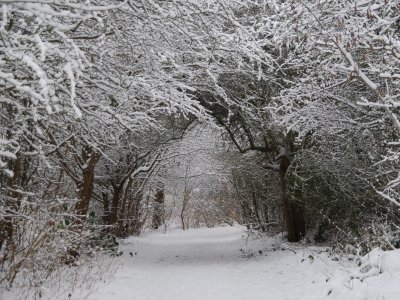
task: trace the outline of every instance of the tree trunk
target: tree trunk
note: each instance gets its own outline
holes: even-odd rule
[[[103,206],[103,220],[104,224],[107,224],[109,216],[110,211],[109,210],[109,203],[108,192],[104,191],[102,192]]]
[[[113,194],[108,221],[108,224],[111,225],[115,225],[117,221],[118,217],[118,212],[119,204],[122,192],[122,189],[123,185],[113,185]]]
[[[182,209],[180,217],[181,218],[182,230],[185,230],[186,229],[185,225],[184,216],[184,209]]]
[[[282,196],[282,207],[284,219],[286,224],[286,228],[288,233],[288,242],[297,242],[301,240],[304,236],[306,232],[305,225],[305,213],[304,208],[299,204],[295,202],[290,202],[287,195],[286,190],[286,179],[287,171],[290,165],[289,157],[285,156],[281,158],[280,169],[280,184]]]
[[[260,228],[262,232],[265,232],[266,230],[265,226],[264,226],[262,218],[260,216],[259,206],[258,203],[255,191],[255,187],[253,187],[253,191],[251,192],[252,196],[252,198],[254,210],[255,215],[257,223]]]
[[[185,216],[186,208],[187,208],[190,196],[189,192],[186,186],[185,187],[184,196],[182,206],[180,217],[181,219],[182,229],[184,230],[188,229],[188,226],[186,226],[185,221]]]
[[[96,164],[100,157],[100,154],[95,151],[89,147],[85,147],[83,150],[83,157],[86,164],[83,169],[82,180],[78,185],[79,195],[79,200],[75,206],[75,210],[76,214],[83,218],[87,215],[91,198],[93,193],[94,173],[95,168]]]
[[[156,193],[154,201],[154,208],[153,212],[152,225],[153,229],[157,229],[164,223],[165,217],[164,197],[164,191],[160,189]]]
[[[13,216],[18,212],[20,205],[20,197],[21,195],[17,192],[11,191],[7,191],[6,195],[5,204],[5,213],[9,215],[2,218],[0,222],[0,250],[3,246],[8,240],[8,246],[6,243],[6,250],[3,259],[0,263],[4,263],[2,262],[8,259],[8,255],[15,256],[16,247],[13,235],[14,235],[14,231]],[[20,153],[18,151],[17,155],[17,159],[13,162],[9,164],[10,169],[13,169],[14,176],[7,182],[8,187],[18,190],[21,186],[22,170],[22,158]]]

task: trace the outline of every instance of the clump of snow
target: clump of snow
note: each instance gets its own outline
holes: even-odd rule
[[[358,299],[362,300],[377,299],[394,300],[399,299],[400,287],[400,250],[384,251],[378,248],[376,248],[360,259],[360,265],[350,268],[337,269],[325,290],[325,296],[329,299]]]
[[[64,71],[65,71],[70,81],[70,97],[71,105],[74,110],[77,117],[80,118],[82,117],[82,113],[75,103],[76,93],[76,84],[75,77],[72,65],[69,63],[67,63],[64,67]]]

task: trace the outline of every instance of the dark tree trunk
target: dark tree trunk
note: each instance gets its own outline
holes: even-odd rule
[[[184,230],[188,229],[188,227],[185,222],[185,216],[186,210],[188,203],[189,199],[185,194],[182,207],[180,215],[182,228]]]
[[[164,223],[165,215],[164,217],[165,212],[164,205],[164,191],[159,189],[156,193],[154,201],[154,208],[152,221],[152,225],[153,229],[157,229]]]
[[[293,241],[299,241],[304,237],[306,233],[305,218],[305,210],[303,206],[298,203],[294,202],[291,202],[290,205],[292,218],[294,226],[294,234],[295,240]]]
[[[181,211],[180,219],[181,217],[182,230],[185,230],[186,229],[184,217],[184,210]]]
[[[288,242],[297,242],[301,240],[304,236],[306,232],[305,225],[305,212],[304,208],[299,204],[295,202],[290,202],[287,195],[286,190],[286,179],[287,171],[290,165],[290,161],[288,157],[285,156],[281,158],[280,169],[280,182],[282,197],[282,208],[283,212],[284,220],[286,224],[286,228],[288,233]]]
[[[118,217],[118,210],[122,193],[123,185],[113,185],[113,194],[108,221],[108,224],[111,225],[115,225],[117,221]]]
[[[7,259],[9,255],[14,256],[16,249],[14,238],[14,229],[13,218],[12,216],[18,212],[20,205],[20,193],[12,191],[8,191],[6,194],[5,204],[6,202],[5,213],[10,216],[4,216],[0,222],[0,250],[7,241],[8,243],[5,254],[1,263]],[[14,174],[12,178],[8,180],[7,186],[17,190],[22,187],[22,179],[23,175],[22,166],[22,158],[20,153],[18,151],[17,155],[17,159],[13,162],[9,164],[9,168],[12,169]]]
[[[84,218],[88,212],[90,201],[92,197],[93,191],[94,176],[94,172],[96,164],[101,155],[88,146],[83,149],[83,159],[87,162],[83,169],[82,180],[78,185],[79,195],[79,200],[75,206],[75,210],[76,214]]]
[[[103,208],[103,221],[106,225],[107,224],[109,216],[110,211],[109,210],[109,201],[108,192],[104,192],[106,191],[102,192]]]

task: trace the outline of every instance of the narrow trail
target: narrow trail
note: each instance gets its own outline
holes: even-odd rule
[[[151,233],[143,237],[129,239],[124,241],[122,261],[123,266],[116,274],[114,279],[110,282],[105,284],[86,299],[92,300],[127,299],[150,300],[187,299],[221,300],[226,299],[321,299],[327,274],[335,263],[320,255],[315,256],[312,250],[301,248],[296,249],[296,254],[289,250],[282,251],[282,243],[273,238],[251,239],[246,244],[246,236],[242,227],[221,227],[209,229],[197,229],[185,231],[173,231],[166,234],[158,233]]]

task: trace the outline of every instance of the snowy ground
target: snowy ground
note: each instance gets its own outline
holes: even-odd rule
[[[158,233],[151,233],[139,238],[131,238],[125,241],[123,247],[123,267],[116,275],[113,281],[101,287],[87,299],[91,300],[128,299],[152,299],[156,300],[181,299],[227,299],[231,300],[238,299],[353,299],[399,299],[400,281],[387,274],[391,279],[390,288],[382,290],[388,278],[376,280],[369,284],[366,279],[362,282],[357,279],[351,280],[350,274],[359,269],[352,266],[353,262],[333,261],[324,248],[295,246],[284,243],[280,237],[270,238],[265,237],[258,239],[249,238],[242,227],[222,227],[210,229],[195,229],[187,231],[176,230],[166,234]],[[400,262],[400,256],[397,252],[397,257]]]
[[[345,260],[334,261],[325,248],[307,247],[285,243],[280,237],[264,237],[256,239],[247,235],[242,227],[221,227],[210,229],[195,229],[186,231],[176,230],[164,234],[159,232],[148,233],[142,237],[133,237],[123,241],[121,248],[123,255],[119,258],[122,265],[111,280],[103,282],[93,291],[84,290],[72,292],[70,296],[58,299],[81,300],[114,300],[136,299],[140,300],[199,299],[210,300],[259,299],[336,299],[391,300],[400,299],[400,250],[385,252],[375,250],[363,259],[360,266]],[[54,295],[48,299],[56,299]]]
[[[289,250],[282,250],[279,240],[269,239],[249,240],[247,246],[243,229],[239,227],[224,227],[211,229],[200,229],[185,231],[176,231],[166,234],[150,234],[145,237],[129,239],[124,247],[124,267],[117,275],[113,282],[102,287],[87,299],[158,299],[249,299],[308,299],[323,288],[326,278],[323,271],[329,272],[330,267],[333,263],[327,259],[309,258],[310,255],[315,255],[314,251],[302,250],[295,250],[297,254]],[[133,254],[132,258],[129,252]]]

